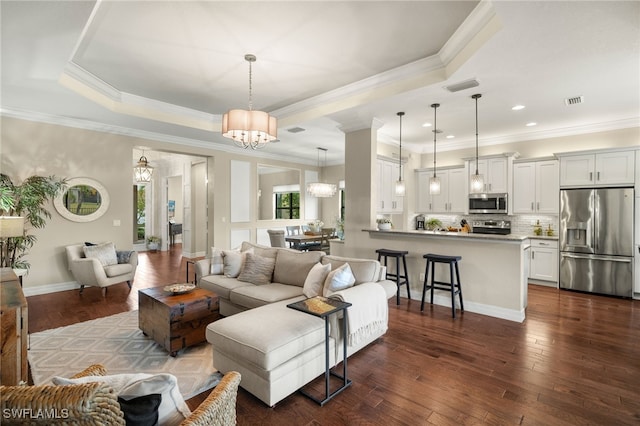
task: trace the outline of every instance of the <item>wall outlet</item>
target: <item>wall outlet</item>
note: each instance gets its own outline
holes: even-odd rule
[[[424,273],[420,273],[419,276],[419,278],[420,282],[424,282],[425,275]]]

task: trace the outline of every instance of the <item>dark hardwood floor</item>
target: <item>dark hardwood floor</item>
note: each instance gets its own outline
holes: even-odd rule
[[[452,320],[448,308],[436,306],[419,311],[419,302],[402,299],[400,307],[390,300],[389,330],[385,336],[349,358],[348,366],[353,385],[322,408],[296,392],[271,409],[241,388],[237,398],[238,425],[350,425],[354,424],[401,425],[437,424],[444,425],[488,424],[567,425],[640,425],[640,302],[563,291],[531,284],[526,321],[517,323],[467,312]],[[140,265],[131,291],[123,284],[110,287],[104,300],[98,288],[87,288],[82,296],[77,290],[29,297],[29,329],[34,332],[109,315],[137,308],[137,289],[185,281],[186,260],[181,257],[180,246],[168,253],[140,253]],[[194,408],[207,394],[190,399],[189,405]]]

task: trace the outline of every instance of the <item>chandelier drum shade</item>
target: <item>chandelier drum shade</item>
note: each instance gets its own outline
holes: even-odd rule
[[[475,137],[476,159],[475,163],[476,167],[475,172],[471,177],[470,186],[470,193],[482,193],[484,189],[484,179],[483,175],[479,174],[478,167],[478,103],[478,99],[483,95],[479,94],[475,94],[470,97],[475,100],[475,126],[476,130]]]
[[[133,168],[136,182],[150,182],[152,177],[154,168],[148,164],[147,158],[143,154],[138,161],[138,164]]]
[[[433,175],[429,181],[429,193],[432,195],[440,195],[440,186],[441,188],[440,178],[437,177],[436,172],[436,145],[437,133],[440,133],[441,131],[437,129],[437,109],[441,104],[435,103],[430,106],[434,109],[434,123],[433,128],[434,138],[433,145],[434,149],[433,156]]]
[[[395,184],[395,194],[398,196],[404,196],[406,191],[405,183],[402,178],[402,118],[405,113],[403,112],[398,112],[397,114],[399,117],[399,176],[398,180]]]
[[[318,181],[319,182],[312,182],[308,183],[306,189],[308,194],[315,197],[321,198],[325,198],[332,197],[336,194],[337,190],[337,186],[335,184],[331,184]],[[324,151],[325,157],[325,164],[326,162],[326,155],[327,149],[325,148],[318,147],[318,168],[320,168],[320,151]]]
[[[257,111],[253,110],[252,99],[252,63],[256,61],[256,56],[248,53],[244,58],[249,64],[249,105],[248,110],[233,109],[224,114],[222,120],[222,135],[233,140],[236,145],[243,148],[259,149],[277,138],[277,119],[262,111]]]

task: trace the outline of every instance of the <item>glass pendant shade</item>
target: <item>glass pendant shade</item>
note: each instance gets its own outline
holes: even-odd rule
[[[320,198],[326,198],[331,197],[335,195],[337,191],[337,185],[321,182],[311,182],[307,184],[307,193],[312,196]],[[318,168],[320,168],[320,151],[324,151],[325,155],[325,164],[326,162],[326,153],[327,149],[318,147]]]
[[[263,147],[268,143],[277,138],[277,119],[262,111],[254,111],[252,108],[252,68],[251,64],[256,61],[255,55],[247,54],[244,59],[249,63],[249,110],[233,109],[224,114],[222,120],[222,135],[233,140],[234,144],[240,147],[256,149]]]
[[[335,195],[337,191],[337,185],[320,182],[313,182],[307,184],[307,193],[315,197],[324,198],[331,197]]]
[[[133,168],[136,181],[139,182],[150,182],[152,177],[154,168],[148,165],[148,160],[144,155],[139,158],[138,165]]]
[[[406,190],[404,181],[400,179],[401,180],[396,181],[395,186],[395,194],[398,196],[404,196]]]
[[[434,176],[430,178],[429,183],[429,191],[431,195],[439,195],[441,186],[440,183],[440,179],[436,176]]]
[[[484,190],[484,180],[483,175],[479,174],[477,172],[471,176],[470,189],[471,193],[482,193]]]

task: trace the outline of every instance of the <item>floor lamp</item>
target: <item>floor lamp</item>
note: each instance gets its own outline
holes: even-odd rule
[[[0,216],[0,241],[1,245],[0,256],[0,267],[11,267],[11,261],[9,257],[9,248],[8,239],[14,237],[24,237],[24,217],[14,216]]]

